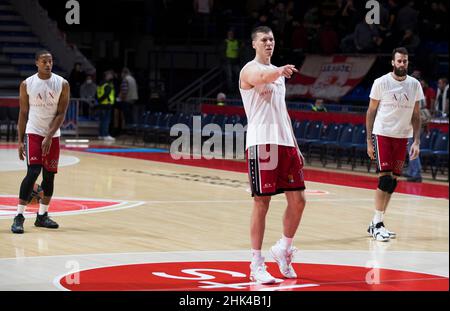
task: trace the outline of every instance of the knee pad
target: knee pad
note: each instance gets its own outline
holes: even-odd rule
[[[29,201],[36,181],[40,174],[42,167],[41,165],[29,165],[27,169],[27,174],[23,180],[20,187],[19,198],[24,201]]]
[[[393,177],[390,175],[383,175],[379,177],[379,180],[378,187],[381,191],[389,193],[393,193],[391,192],[390,192],[393,186]]]
[[[387,192],[390,194],[392,194],[394,192],[396,187],[397,187],[397,179],[395,178],[393,178],[392,181],[391,189]]]
[[[43,174],[43,180],[41,186],[44,193],[44,196],[50,197],[53,195],[54,187],[54,178],[55,174],[56,173],[52,172],[47,171],[44,167]]]

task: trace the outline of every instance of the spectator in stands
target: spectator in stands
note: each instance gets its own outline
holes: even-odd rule
[[[421,168],[421,162],[420,157],[410,160],[404,176],[407,177],[407,181],[412,182],[418,182],[418,183],[422,182]],[[425,92],[424,83],[426,84],[426,80],[421,79],[420,80],[425,97],[419,101],[420,107],[421,131],[420,130],[421,136],[424,131],[428,131],[428,123],[431,121],[432,117],[429,109],[427,109],[426,98]],[[411,147],[414,142],[413,137],[408,138],[408,142],[407,149],[409,155]]]
[[[356,50],[360,53],[369,52],[374,52],[375,49],[381,45],[382,41],[378,28],[376,24],[369,24],[364,20],[359,23],[356,27],[354,33],[354,42]]]
[[[420,157],[418,157],[412,160],[409,160],[408,166],[404,175],[407,179],[407,181],[421,183],[422,181],[421,168],[422,170],[421,164]],[[413,138],[408,138],[407,152],[410,153],[412,143],[414,142]]]
[[[429,109],[428,110],[432,116],[434,112],[434,105],[436,97],[436,93],[434,89],[430,87],[429,86],[426,80],[422,78],[423,79],[419,79],[420,82],[422,87],[425,98],[425,109]]]
[[[440,21],[442,22],[441,25],[440,33],[441,35],[440,39],[443,40],[447,41],[448,34],[449,30],[448,15],[448,1],[442,1],[438,3],[439,11],[439,16],[444,18]]]
[[[379,30],[381,33],[383,37],[388,36],[390,35],[391,30],[389,27],[389,12],[387,8],[383,5],[380,5],[380,22],[378,25]]]
[[[275,32],[275,33],[282,34],[284,33],[286,24],[288,19],[288,15],[285,4],[282,2],[278,2],[275,7],[272,14],[273,16],[273,24]]]
[[[357,11],[353,3],[353,0],[342,0],[338,5],[339,9],[337,13],[337,28],[340,36],[343,37],[349,34],[354,28],[358,21],[357,20],[358,16]]]
[[[86,76],[85,72],[81,70],[81,63],[77,62],[78,63],[75,63],[69,77],[69,81],[71,92],[71,96],[77,98],[81,97],[80,96],[80,88],[82,83],[84,83]]]
[[[312,111],[317,112],[327,112],[327,110],[325,106],[324,105],[324,100],[322,99],[316,99],[315,103],[312,106]]]
[[[217,106],[224,106],[226,105],[225,100],[226,102],[226,95],[222,92],[221,92],[217,94],[217,99],[216,97],[217,103],[216,101]]]
[[[448,79],[443,77],[438,80],[438,87],[437,91],[435,104],[434,109],[435,114],[433,114],[437,117],[448,117],[449,109],[449,96],[448,91],[449,87],[448,83]]]
[[[400,8],[398,1],[399,0],[389,0],[387,6],[387,8],[389,12],[389,29],[394,29],[394,28],[396,21]]]
[[[115,91],[113,82],[114,74],[112,70],[104,71],[104,79],[97,88],[97,97],[98,105],[97,107],[99,115],[100,122],[99,127],[99,135],[98,140],[113,141],[116,140],[109,134],[109,130],[111,118],[111,111],[116,99],[115,96]]]
[[[434,101],[436,97],[436,93],[430,86],[429,88],[426,80],[420,78],[420,70],[414,70],[412,76],[415,72],[418,77],[416,77],[420,82],[425,98],[419,101],[420,103],[420,121],[421,129],[420,133],[428,132],[428,125],[431,121],[432,117],[432,109]],[[422,165],[420,161],[420,157],[418,157],[413,160],[409,160],[408,167],[404,175],[407,179],[407,181],[414,182],[422,182]],[[411,136],[408,140],[408,153],[410,152],[412,143],[415,142]]]
[[[80,90],[80,98],[82,99],[80,102],[80,115],[87,117],[89,114],[90,108],[94,106],[95,105],[97,86],[95,82],[94,83],[93,78],[90,74],[86,78],[85,82],[81,85]]]
[[[420,44],[420,38],[414,33],[412,29],[406,29],[400,42],[399,45],[403,46],[409,50],[407,51],[413,52],[417,49]]]
[[[339,10],[339,6],[336,0],[322,0],[320,6],[320,13],[321,17],[325,19],[329,19],[333,17],[337,14]]]
[[[421,77],[422,79],[422,74],[421,70],[417,69],[414,69],[412,73],[411,72],[411,76],[415,78],[420,81]]]
[[[128,68],[124,67],[121,73],[121,81],[120,88],[117,100],[116,110],[114,123],[116,129],[123,129],[127,123],[138,123],[139,115],[142,115],[144,112],[140,105],[137,105],[138,97],[138,87],[135,79]]]
[[[448,33],[448,21],[447,23],[448,15],[447,8],[445,4],[441,2],[436,1],[432,1],[429,9],[427,6],[423,12],[423,16],[421,21],[423,30],[423,34],[426,34],[428,38],[433,41],[446,40]]]
[[[295,19],[292,23],[293,27],[293,31],[291,41],[291,46],[294,52],[300,53],[305,52],[308,46],[308,37],[306,27],[304,26],[304,22],[300,22],[296,20]]]
[[[305,13],[304,18],[304,25],[307,31],[308,41],[308,45],[309,49],[313,49],[314,51],[314,47],[317,47],[318,33],[319,28],[321,27],[320,20],[319,12],[319,8],[317,4],[313,4],[311,8]]]
[[[239,41],[235,38],[233,29],[227,32],[227,37],[223,43],[222,53],[223,57],[224,68],[226,79],[227,91],[231,93],[237,89],[237,84],[240,68],[240,60],[239,56],[240,49],[240,45]]]
[[[202,39],[207,40],[208,38],[208,30],[210,19],[211,14],[213,7],[213,0],[194,0],[193,4],[195,15],[195,19],[196,23],[198,26],[198,30],[200,33],[202,37]]]
[[[414,1],[410,1],[405,5],[399,9],[398,13],[397,18],[395,21],[395,30],[399,33],[403,33],[407,31],[407,30],[411,30],[411,31],[415,30],[417,25],[419,12],[414,8]]]
[[[268,27],[272,26],[268,16],[266,13],[262,13],[264,14],[259,15],[257,22],[254,24],[254,28],[260,26],[268,26]]]
[[[339,47],[339,39],[338,34],[334,29],[331,22],[330,21],[326,21],[324,25],[319,32],[319,42],[320,48],[323,53],[328,55],[336,53]]]

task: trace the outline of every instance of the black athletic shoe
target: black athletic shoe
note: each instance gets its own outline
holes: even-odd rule
[[[23,225],[25,220],[24,216],[21,214],[17,214],[19,215],[15,216],[13,223],[11,227],[11,231],[14,233],[20,234],[24,233],[24,229]]]
[[[56,222],[50,219],[47,212],[45,214],[41,215],[37,214],[36,220],[34,225],[37,227],[43,227],[53,229],[57,229],[59,226]]]

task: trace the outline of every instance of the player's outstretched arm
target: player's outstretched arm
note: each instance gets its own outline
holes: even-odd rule
[[[287,78],[291,77],[293,73],[297,73],[298,71],[294,65],[289,64],[284,66],[273,69],[267,70],[262,70],[255,65],[250,65],[245,68],[241,75],[242,88],[250,88],[258,85],[271,83],[278,79],[279,77],[283,76]]]

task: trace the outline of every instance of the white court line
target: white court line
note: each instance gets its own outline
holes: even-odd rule
[[[181,254],[204,253],[245,253],[251,256],[251,250],[213,250],[215,251],[205,250],[189,251],[183,250],[185,251],[163,251],[141,252],[123,252],[101,253],[93,253],[62,255],[34,256],[21,257],[21,259],[37,259],[48,258],[81,257],[103,256],[110,257],[114,255],[141,255],[156,254],[160,255],[165,254]],[[337,252],[352,252],[356,253],[360,252],[371,253],[374,251],[360,250],[300,250],[304,253],[313,252],[313,253],[320,252],[336,253]],[[390,253],[400,253],[398,254],[407,253],[432,254],[449,254],[449,252],[439,251],[394,251],[387,251]],[[15,257],[6,257],[4,258],[0,258],[0,261],[9,260],[15,260],[19,258]],[[217,261],[238,261],[233,259],[228,260],[220,258],[213,260]],[[191,261],[197,261],[197,259]],[[184,261],[188,261],[187,259]]]
[[[96,208],[90,209],[80,209],[72,211],[56,212],[49,212],[49,215],[55,216],[60,217],[58,216],[80,215],[94,213],[100,213],[105,212],[116,211],[135,207],[143,205],[147,202],[143,201],[124,201],[112,199],[111,200],[105,199],[81,198],[59,197],[54,197],[54,199],[62,199],[80,201],[84,201],[111,202],[116,202],[116,204],[103,207]],[[16,207],[10,206],[0,205],[0,209],[1,208],[8,210],[15,211]],[[9,219],[15,215],[9,214],[0,214],[0,219]],[[0,195],[0,197],[12,197],[9,195]]]
[[[251,197],[247,200],[178,200],[156,201],[146,201],[146,203],[153,204],[178,203],[203,203],[207,204],[214,203],[247,203],[252,202]],[[360,198],[356,199],[340,198],[333,199],[331,198],[327,199],[327,198],[318,198],[314,199],[308,199],[308,202],[330,202],[363,201],[363,202],[370,201],[374,201],[374,198]],[[415,198],[392,198],[391,201],[409,201],[413,199],[418,200]],[[272,199],[271,202],[281,202],[285,203],[287,201],[284,199]],[[432,198],[419,197],[419,200],[431,200]]]

